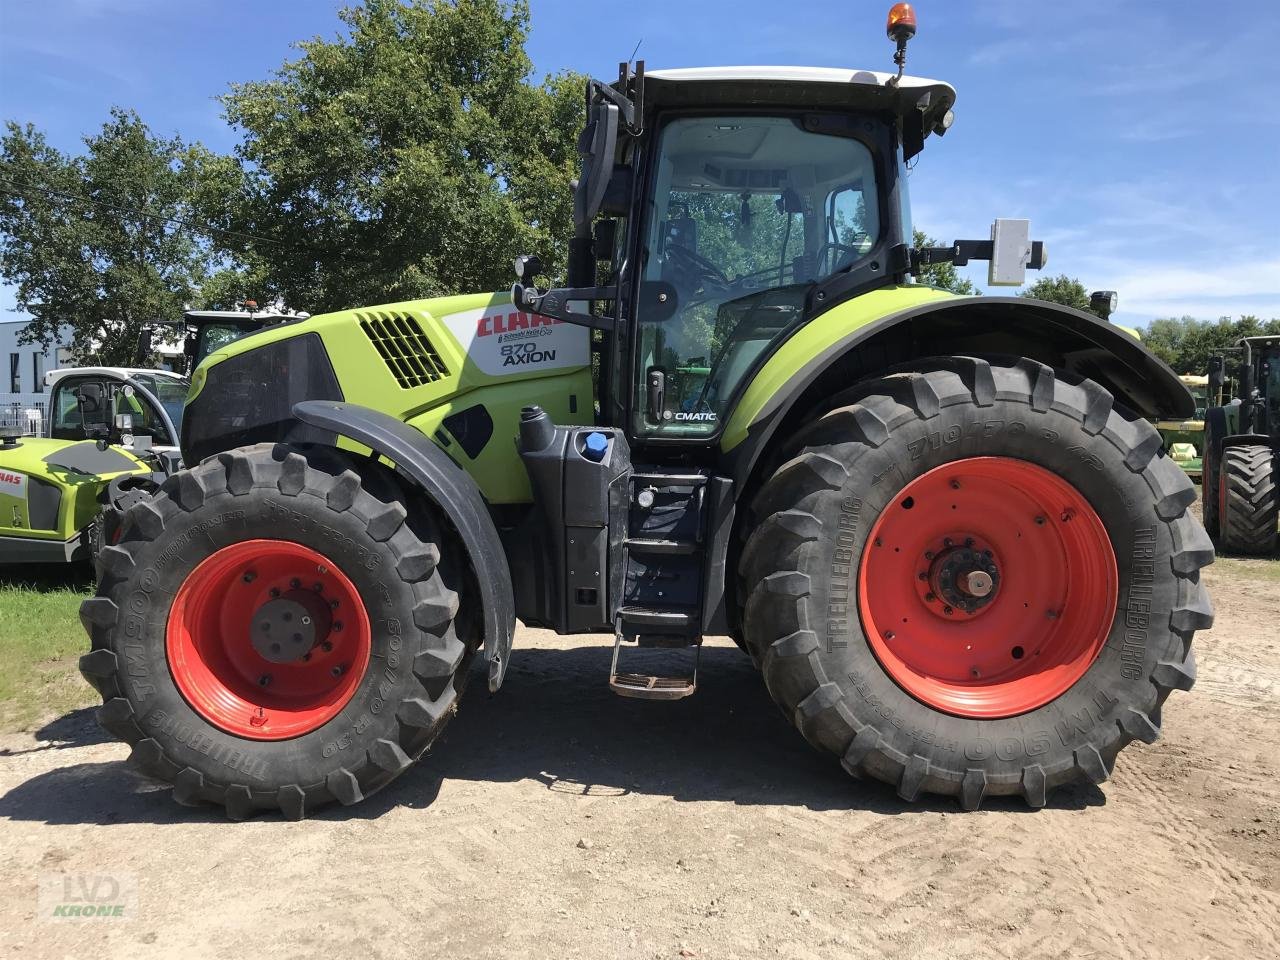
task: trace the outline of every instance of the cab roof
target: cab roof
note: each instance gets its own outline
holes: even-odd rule
[[[45,374],[44,382],[46,386],[51,386],[67,376],[94,376],[107,377],[121,381],[137,375],[145,375],[176,380],[184,380],[184,376],[170,371],[158,369],[92,366],[84,367],[63,368],[50,371]]]
[[[645,73],[646,109],[657,110],[671,107],[719,105],[815,108],[826,107],[889,111],[904,117],[919,110],[924,135],[944,132],[951,122],[947,115],[957,99],[954,87],[942,81],[905,75],[895,83],[895,74],[846,68],[758,65],[664,69]]]

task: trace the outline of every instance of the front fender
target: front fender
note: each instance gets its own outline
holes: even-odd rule
[[[459,536],[475,574],[483,616],[485,658],[489,661],[489,688],[495,692],[502,683],[513,640],[515,624],[514,596],[510,571],[502,545],[485,502],[474,480],[434,443],[418,431],[390,415],[352,403],[314,400],[300,402],[293,407],[293,415],[303,422],[360,443],[393,463],[399,472],[414,482],[442,511]]]

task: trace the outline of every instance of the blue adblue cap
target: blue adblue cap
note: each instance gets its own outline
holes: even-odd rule
[[[595,462],[602,462],[608,449],[608,438],[604,433],[593,432],[586,435],[584,447],[584,456]]]

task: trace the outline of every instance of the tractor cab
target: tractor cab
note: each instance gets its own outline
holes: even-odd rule
[[[187,374],[192,373],[205,357],[244,336],[283,322],[305,318],[306,314],[296,315],[286,314],[273,310],[259,310],[256,301],[245,301],[245,309],[233,311],[214,310],[185,312],[180,325],[184,335],[183,352],[187,362]]]
[[[137,450],[150,449],[177,451],[184,404],[190,383],[187,378],[162,370],[107,367],[82,367],[50,371],[45,378],[46,387],[52,388],[48,434],[53,439],[73,441],[92,439]]]
[[[862,70],[775,66],[678,69],[646,73],[642,61],[634,71],[624,63],[616,83],[588,85],[588,123],[579,144],[583,167],[575,199],[575,224],[566,289],[539,290],[533,284],[542,267],[535,257],[518,260],[514,300],[534,313],[603,329],[607,353],[602,404],[609,422],[625,428],[632,439],[644,444],[702,446],[718,437],[741,389],[777,347],[815,317],[874,289],[902,285],[926,263],[991,259],[993,284],[1016,284],[1045,261],[1042,244],[1030,242],[1025,221],[1002,221],[1000,241],[964,241],[936,250],[913,250],[906,172],[930,135],[943,135],[952,124],[956,91],[943,81]]]

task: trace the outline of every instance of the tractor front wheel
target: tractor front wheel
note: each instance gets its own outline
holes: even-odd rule
[[[772,694],[809,742],[840,757],[847,771],[892,783],[906,800],[927,793],[955,796],[970,810],[986,796],[1014,794],[1039,807],[1054,788],[1079,778],[1098,783],[1108,778],[1119,750],[1134,739],[1155,740],[1165,697],[1194,683],[1193,632],[1210,625],[1213,614],[1198,571],[1214,557],[1208,536],[1187,510],[1196,496],[1186,475],[1164,455],[1159,436],[1147,422],[1120,409],[1100,385],[1068,378],[1036,362],[945,358],[859,386],[796,438],[792,456],[765,482],[754,504],[758,524],[743,550],[740,567],[748,592],[743,618],[746,640]]]
[[[410,516],[393,480],[363,477],[332,451],[261,445],[228,452],[168,479],[156,495],[127,509],[117,542],[104,546],[98,558],[99,594],[82,605],[81,617],[92,639],[92,650],[81,659],[81,671],[105,699],[98,716],[104,727],[133,747],[131,759],[143,772],[171,784],[180,803],[219,803],[234,820],[275,808],[293,819],[334,800],[351,805],[384,786],[424,752],[454,712],[471,651],[458,632],[459,586],[448,548],[429,517]]]

